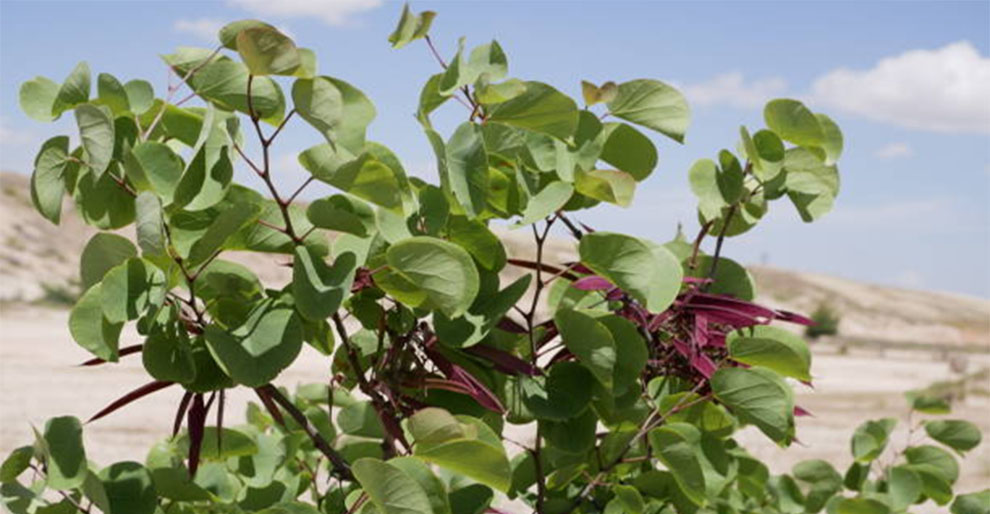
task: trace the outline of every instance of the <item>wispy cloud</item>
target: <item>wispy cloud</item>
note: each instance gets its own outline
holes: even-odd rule
[[[916,270],[904,270],[894,277],[894,281],[896,284],[909,289],[922,289],[925,285],[925,280],[923,275]]]
[[[926,49],[913,50],[881,60],[872,68],[867,70],[836,69],[817,79],[812,86],[812,94],[816,102],[867,118],[909,128],[947,132],[990,133],[990,57],[982,56],[971,42],[963,41],[932,50]]]
[[[740,108],[759,108],[767,101],[783,93],[787,88],[787,83],[783,78],[773,77],[751,80],[747,80],[741,72],[731,72],[718,75],[706,81],[680,86],[691,104],[710,106],[715,105],[728,105]]]
[[[36,136],[29,131],[14,129],[10,127],[7,119],[0,117],[0,145],[9,146],[20,145],[26,145],[32,143],[36,140]]]
[[[269,16],[285,18],[316,18],[331,26],[339,26],[349,24],[357,14],[377,8],[383,4],[383,0],[228,0],[229,5],[242,8],[260,16]]]
[[[876,157],[883,159],[892,159],[909,157],[914,155],[914,149],[907,144],[902,142],[894,142],[878,148],[873,154]]]
[[[217,40],[217,35],[219,30],[224,24],[224,22],[216,19],[206,18],[199,18],[197,19],[178,19],[173,25],[173,29],[178,32],[190,34],[202,40],[212,42]]]

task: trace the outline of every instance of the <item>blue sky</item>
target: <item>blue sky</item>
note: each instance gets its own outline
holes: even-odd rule
[[[990,297],[990,2],[562,2],[413,2],[413,9],[439,11],[431,33],[443,53],[451,55],[460,35],[472,46],[496,37],[509,55],[511,76],[546,81],[579,98],[579,80],[601,81],[652,77],[678,85],[687,94],[695,115],[684,146],[656,136],[661,166],[640,188],[630,209],[610,208],[577,216],[595,228],[625,231],[662,241],[670,238],[678,221],[695,232],[694,198],[687,187],[686,171],[695,159],[714,156],[720,148],[735,148],[739,125],[762,128],[761,104],[772,97],[793,96],[834,117],[846,135],[846,150],[840,163],[842,190],[834,211],[818,223],[804,225],[786,200],[777,202],[758,228],[726,243],[725,254],[742,261],[831,274],[878,283]],[[36,148],[48,135],[76,132],[70,116],[49,127],[26,118],[16,104],[19,83],[41,74],[60,82],[78,61],[87,60],[95,73],[108,72],[122,79],[143,78],[152,81],[160,94],[169,83],[166,69],[157,56],[181,45],[212,47],[215,27],[232,20],[258,16],[283,28],[301,45],[316,49],[321,73],[342,78],[360,87],[377,105],[379,114],[368,135],[396,150],[411,173],[435,177],[432,153],[413,115],[422,81],[439,70],[421,41],[396,51],[386,43],[402,5],[378,0],[229,0],[213,2],[26,2],[0,1],[0,169],[29,172]],[[304,178],[294,155],[321,139],[302,122],[289,127],[274,153],[282,186],[287,189]],[[438,117],[439,127],[448,129],[465,115],[452,103]],[[328,188],[309,190],[310,198],[330,192]]]

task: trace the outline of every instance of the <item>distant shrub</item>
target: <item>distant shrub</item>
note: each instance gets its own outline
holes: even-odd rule
[[[76,304],[80,296],[79,285],[70,283],[58,283],[46,282],[41,285],[44,292],[42,297],[38,299],[36,303],[49,306],[71,308]]]
[[[811,315],[811,320],[815,323],[806,327],[805,333],[808,338],[812,339],[816,339],[822,336],[830,336],[837,335],[841,318],[835,309],[826,304],[821,304]]]

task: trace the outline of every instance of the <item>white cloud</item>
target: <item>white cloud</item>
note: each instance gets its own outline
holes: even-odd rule
[[[933,50],[919,49],[881,60],[870,70],[836,69],[818,78],[812,86],[812,96],[819,103],[875,120],[910,128],[947,132],[967,132],[990,133],[990,57],[982,56],[970,42],[962,41]]]
[[[16,146],[27,145],[33,143],[36,138],[32,132],[23,130],[9,128],[8,122],[4,117],[0,117],[0,145],[5,145]]]
[[[903,287],[911,289],[922,289],[925,285],[924,276],[919,272],[915,270],[904,270],[896,275],[894,278],[894,282]]]
[[[346,25],[354,15],[377,8],[383,4],[383,0],[228,0],[229,5],[239,7],[261,16],[317,18],[329,25],[334,26]]]
[[[195,20],[183,19],[177,20],[173,25],[173,29],[178,32],[190,34],[204,41],[215,43],[218,41],[218,31],[227,23],[221,20],[206,18],[193,19]],[[276,25],[277,29],[288,37],[295,39],[293,34],[285,25]]]
[[[190,34],[202,40],[212,42],[216,41],[218,32],[224,24],[222,21],[208,18],[199,18],[197,19],[178,19],[173,25],[173,29],[178,32]]]
[[[962,221],[970,217],[963,212],[965,206],[960,205],[959,201],[950,197],[940,196],[939,197],[882,201],[855,205],[841,205],[823,219],[821,223],[840,228],[855,227],[856,230],[945,230],[947,226],[964,229],[970,226]]]
[[[706,81],[693,84],[682,85],[681,88],[691,104],[706,105],[726,104],[737,108],[754,108],[761,107],[766,101],[781,94],[787,87],[786,81],[779,77],[772,77],[747,81],[741,72],[731,72],[716,76]]]
[[[873,155],[876,157],[883,159],[893,159],[914,156],[914,150],[908,144],[901,142],[894,142],[886,145],[876,150]]]

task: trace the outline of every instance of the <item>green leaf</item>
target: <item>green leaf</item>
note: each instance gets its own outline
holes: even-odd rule
[[[224,48],[237,51],[237,38],[241,31],[250,28],[262,27],[275,30],[275,27],[267,23],[253,19],[244,19],[235,21],[227,24],[218,31],[218,38]]]
[[[143,80],[131,80],[124,84],[124,88],[130,110],[135,114],[139,115],[144,113],[153,106],[154,96],[153,86],[148,82]]]
[[[835,514],[888,514],[891,512],[890,508],[878,500],[862,498],[844,498],[837,503],[835,509]]]
[[[233,457],[241,457],[254,455],[258,453],[259,449],[254,439],[249,435],[241,431],[228,428],[222,428],[218,438],[218,427],[205,427],[203,433],[201,452],[202,459],[221,460]]]
[[[823,131],[824,137],[822,146],[826,155],[826,164],[832,165],[840,158],[843,148],[843,136],[840,129],[831,118],[824,114],[816,113],[815,115],[821,126]]]
[[[164,303],[167,287],[165,273],[149,262],[139,258],[132,258],[108,271],[101,283],[101,294],[105,319],[111,323],[121,323],[139,318],[147,311],[155,311]]]
[[[943,398],[914,391],[912,391],[905,394],[913,410],[927,414],[947,414],[951,411],[951,407],[947,401]]]
[[[18,476],[30,467],[31,461],[34,455],[34,447],[30,446],[23,446],[13,450],[4,460],[0,469],[0,483],[5,484],[17,481]]]
[[[66,490],[73,489],[81,485],[85,480],[88,470],[85,451],[82,438],[82,428],[78,419],[70,416],[51,418],[46,423],[43,435],[47,468],[47,482],[49,487],[58,490]]]
[[[461,204],[470,217],[475,217],[481,214],[487,206],[488,180],[488,158],[479,126],[473,123],[465,122],[458,127],[446,145],[446,163],[447,181],[453,194]]]
[[[547,445],[558,451],[573,455],[584,455],[596,445],[596,428],[598,420],[596,413],[590,409],[586,409],[580,415],[561,421],[539,421],[543,427],[541,432],[546,440]]]
[[[925,422],[925,430],[929,437],[953,449],[962,454],[974,448],[980,444],[982,437],[979,428],[974,424],[964,420],[935,420]]]
[[[755,175],[765,182],[777,178],[782,168],[785,155],[785,147],[783,142],[777,134],[769,130],[763,129],[755,133],[752,137],[753,148],[745,150],[749,160],[753,165]]]
[[[454,57],[445,68],[438,84],[438,93],[442,95],[452,95],[460,88],[470,83],[462,70],[467,65],[463,57],[464,47],[463,49],[464,38],[462,37],[458,42],[458,50]]]
[[[52,112],[55,118],[58,118],[62,112],[73,108],[78,105],[88,102],[91,89],[91,75],[89,67],[86,62],[80,62],[70,73],[60,87],[55,99]]]
[[[896,420],[892,418],[886,418],[879,420],[873,420],[865,422],[858,427],[854,433],[851,442],[851,446],[853,457],[859,462],[868,463],[876,459],[885,449],[891,433],[896,424]]]
[[[328,266],[323,259],[305,246],[300,245],[295,248],[293,268],[292,290],[297,309],[303,318],[311,320],[323,320],[336,311],[350,291],[357,263],[355,254],[348,252],[337,257],[332,266]]]
[[[81,104],[75,108],[76,121],[79,128],[82,146],[86,152],[88,165],[94,174],[98,177],[106,171],[113,156],[114,142],[114,125],[112,113],[108,107],[89,104]]]
[[[260,76],[267,75],[292,75],[301,63],[298,50],[292,40],[274,28],[257,26],[243,29],[237,35],[236,40],[237,50],[252,75]]]
[[[599,87],[587,81],[581,81],[582,91],[582,95],[586,105],[589,106],[605,102],[612,102],[618,93],[618,87],[614,82],[610,81],[606,82]]]
[[[331,80],[325,77],[299,78],[293,83],[292,94],[294,106],[299,115],[322,134],[331,145],[335,145],[336,131],[346,122],[343,118],[344,109],[343,102],[343,96]]]
[[[475,98],[481,105],[493,105],[505,102],[524,94],[526,90],[526,86],[523,81],[516,79],[509,79],[500,83],[491,83],[482,81],[480,77],[475,86]]]
[[[367,237],[375,231],[375,214],[371,207],[361,200],[347,195],[337,194],[313,201],[307,208],[307,217],[312,224],[319,228],[352,234],[359,237]]]
[[[713,282],[708,289],[710,293],[729,295],[747,301],[753,301],[756,296],[756,287],[755,280],[747,269],[733,260],[720,256],[713,277]],[[686,269],[686,275],[702,278],[707,278],[711,269],[714,260],[713,256],[701,255],[696,258],[694,270]],[[687,268],[687,261],[684,266]]]
[[[205,332],[206,341],[210,351],[229,376],[237,383],[251,387],[258,387],[271,381],[286,367],[294,361],[301,348],[303,332],[301,324],[292,307],[276,304],[269,299],[256,305],[241,326],[228,330],[214,324],[208,325]]]
[[[138,245],[144,257],[166,256],[166,241],[161,201],[157,195],[149,191],[141,191],[135,199],[136,219],[136,233]]]
[[[577,310],[561,309],[553,317],[565,345],[605,388],[611,390],[613,386],[613,372],[617,361],[615,341],[607,327],[585,312]]]
[[[426,493],[416,480],[397,467],[373,458],[363,458],[354,462],[351,469],[355,477],[373,503],[382,514],[433,514],[433,509]]]
[[[341,94],[342,108],[341,120],[332,133],[335,144],[343,147],[352,153],[360,153],[364,147],[366,128],[376,116],[376,110],[373,104],[359,89],[348,83],[332,77],[324,77],[334,85]]]
[[[236,125],[237,119],[232,114],[216,110],[213,105],[209,105],[191,152],[192,157],[181,177],[175,190],[174,203],[188,210],[200,210],[212,207],[223,200],[230,188],[233,176],[233,167],[231,154],[230,137],[226,131],[227,122]]]
[[[494,499],[494,491],[490,488],[481,484],[473,484],[451,491],[450,496],[450,500],[452,512],[471,514],[483,514],[488,510]]]
[[[917,474],[921,480],[922,484],[922,491],[923,495],[939,505],[947,505],[953,498],[952,482],[948,480],[937,470],[927,466],[909,466],[909,468]]]
[[[483,74],[486,82],[496,81],[505,77],[508,71],[507,57],[499,44],[494,40],[489,43],[481,45],[473,49],[462,73],[466,83],[472,83],[482,78]]]
[[[667,416],[668,420],[672,422],[683,422],[691,424],[703,432],[707,432],[718,437],[725,437],[730,435],[735,431],[737,423],[724,407],[713,402],[703,400],[697,393],[682,392],[662,396],[659,402],[660,412]]]
[[[793,148],[786,151],[784,162],[784,168],[787,172],[785,185],[789,196],[805,222],[815,221],[831,210],[835,198],[839,192],[840,182],[837,168],[826,164],[809,150],[802,148]]]
[[[511,468],[500,439],[489,427],[479,420],[465,416],[451,416],[447,411],[437,408],[427,408],[419,411],[408,419],[407,427],[414,440],[414,455],[428,462],[461,474],[504,492],[508,490],[511,474]]]
[[[843,484],[842,476],[837,472],[831,464],[823,460],[816,459],[803,461],[794,466],[792,471],[795,478],[810,485],[805,500],[805,507],[807,512],[819,512],[834,495],[842,490]]]
[[[574,186],[569,183],[561,181],[555,181],[547,185],[535,195],[530,198],[523,212],[522,217],[516,224],[518,226],[525,226],[540,221],[562,208],[571,198],[574,192]]]
[[[561,421],[578,416],[590,404],[594,377],[587,368],[576,362],[564,362],[554,363],[545,379],[541,377],[521,377],[522,401],[535,417],[542,420]]]
[[[260,214],[261,208],[256,204],[239,203],[231,205],[219,214],[213,221],[202,236],[192,245],[186,262],[186,266],[195,266],[204,262],[216,252],[222,249],[227,240],[245,226],[256,221]]]
[[[429,119],[429,114],[446,102],[452,96],[440,94],[440,85],[445,73],[438,73],[430,77],[424,85],[420,93],[418,110],[416,114],[417,119],[427,128],[431,126]]]
[[[450,440],[469,437],[465,426],[446,410],[435,407],[427,407],[414,413],[406,422],[407,428],[415,443],[427,445],[443,443]]]
[[[631,514],[643,514],[646,510],[646,504],[641,494],[635,487],[627,485],[614,485],[612,490],[618,500],[626,513]]]
[[[987,514],[990,510],[990,489],[985,489],[981,491],[957,496],[953,502],[950,510],[951,514]]]
[[[31,198],[36,209],[47,219],[57,225],[59,224],[63,198],[67,180],[66,171],[69,157],[68,152],[69,138],[65,136],[56,136],[44,142],[35,159],[34,171],[31,177]]]
[[[434,313],[434,323],[439,342],[450,347],[463,348],[471,346],[480,342],[491,333],[509,310],[520,300],[527,289],[531,280],[531,275],[524,275],[502,290],[496,292],[494,287],[481,287],[478,296],[466,314],[461,317],[451,319],[440,313]]]
[[[255,77],[252,81],[251,101],[249,106],[247,91],[249,72],[247,66],[224,57],[214,57],[212,61],[198,69],[187,81],[197,94],[225,110],[235,110],[250,115],[252,106],[254,114],[267,121],[277,123],[281,121],[285,106],[284,95],[276,82],[268,76]],[[212,52],[208,50],[192,54],[194,59],[189,62],[187,55],[181,53],[164,56],[163,59],[179,74],[183,76]]]
[[[115,116],[128,112],[130,108],[126,92],[123,85],[112,75],[105,73],[100,73],[98,76],[97,85],[98,97],[101,103],[109,107]]]
[[[102,470],[100,476],[105,489],[111,512],[126,512],[130,514],[155,514],[158,504],[157,494],[153,484],[151,475],[148,470],[138,463],[125,461],[116,463]]]
[[[767,103],[764,109],[764,120],[769,128],[783,139],[803,147],[822,147],[825,141],[825,134],[818,118],[799,101],[791,99],[776,99]]]
[[[390,458],[388,464],[397,468],[416,481],[426,494],[430,502],[433,514],[453,514],[444,482],[434,474],[433,470],[423,461],[415,457],[408,456]],[[483,488],[491,497],[491,489],[476,483],[475,487]],[[464,510],[455,510],[459,513]]]
[[[299,162],[317,178],[355,196],[389,209],[398,209],[402,204],[401,172],[369,151],[354,158],[339,146],[335,152],[329,144],[321,144],[308,149],[299,155]]]
[[[117,360],[117,354],[119,337],[123,323],[110,323],[104,316],[102,289],[101,285],[97,284],[87,290],[72,309],[69,318],[69,329],[74,340],[82,347],[101,359],[112,362]]]
[[[479,277],[473,261],[468,253],[459,246],[449,242],[426,236],[420,236],[403,240],[391,246],[388,250],[386,256],[389,267],[403,278],[424,292],[429,303],[449,317],[453,318],[465,313],[472,303],[479,290]]]
[[[605,232],[595,232],[584,235],[579,244],[579,251],[582,262],[598,274],[615,284],[642,304],[651,312],[661,312],[670,306],[680,289],[682,276],[681,265],[669,251],[658,245],[651,246],[642,240],[621,234]]]
[[[699,210],[705,219],[715,219],[721,216],[723,208],[739,201],[742,190],[742,172],[737,161],[731,153],[723,151],[719,158],[723,161],[720,168],[713,160],[703,159],[696,161],[689,171],[689,180],[692,190],[699,199]]]
[[[428,462],[457,473],[462,474],[481,483],[503,492],[507,492],[509,488],[511,479],[511,468],[503,448],[478,439],[454,439],[446,442],[430,445],[417,445],[414,449],[414,455]]]
[[[183,383],[190,382],[195,378],[196,370],[189,342],[176,334],[165,332],[156,332],[146,338],[142,350],[142,362],[144,367],[154,379],[164,381],[171,381]]]
[[[92,237],[84,248],[80,260],[80,275],[83,289],[87,289],[102,280],[104,276],[109,270],[128,259],[137,255],[137,250],[131,241],[121,236],[110,233],[98,233]]]
[[[794,429],[793,408],[793,394],[789,386],[775,373],[763,368],[756,367],[748,369],[738,368],[721,368],[711,377],[711,387],[716,398],[728,407],[744,422],[754,424],[771,439],[781,444],[788,444],[793,438]]]
[[[922,481],[918,474],[904,466],[896,466],[889,469],[887,473],[887,487],[893,509],[897,511],[903,510],[914,504],[921,495],[923,486]]]
[[[383,438],[385,433],[379,417],[373,405],[367,401],[363,401],[350,404],[341,409],[336,418],[337,424],[342,432],[346,434],[371,438]]]
[[[125,169],[128,177],[139,191],[153,191],[159,196],[165,205],[171,204],[177,187],[182,176],[184,166],[182,160],[167,144],[151,141],[145,141],[137,144],[125,159]]]
[[[658,154],[656,148],[650,139],[631,126],[623,123],[606,123],[603,127],[603,136],[604,140],[600,156],[602,160],[631,175],[638,181],[645,180],[654,170],[658,162]]]
[[[657,131],[683,144],[685,134],[690,122],[690,109],[684,96],[676,89],[660,81],[647,79],[639,79],[619,84],[615,98],[607,103],[610,114],[623,119]]]
[[[941,478],[949,484],[953,484],[959,477],[959,465],[955,458],[948,452],[938,447],[930,445],[921,445],[923,446],[909,447],[904,451],[904,455],[913,470],[927,472],[935,475]]]
[[[460,246],[470,253],[481,267],[490,271],[498,272],[506,265],[506,251],[497,235],[491,231],[484,222],[477,220],[471,220],[462,216],[450,216],[447,225],[448,238],[452,242]]]
[[[526,89],[525,93],[512,99],[494,106],[489,114],[488,121],[500,123],[541,133],[561,139],[568,139],[574,134],[578,123],[578,107],[572,99],[548,85],[543,83],[530,81],[525,83]]]
[[[613,374],[613,396],[620,396],[636,383],[647,361],[649,352],[645,341],[634,324],[627,319],[614,315],[605,315],[596,320],[608,329],[614,342],[616,351],[616,361]]]
[[[699,457],[697,449],[699,445],[700,434],[696,428],[686,423],[671,423],[665,426],[651,430],[648,434],[648,440],[656,456],[667,468],[673,476],[679,488],[690,501],[696,505],[703,505],[706,501],[706,486],[705,477]]]
[[[779,328],[762,325],[735,330],[726,336],[726,343],[730,356],[738,362],[755,366],[762,366],[772,370],[781,375],[807,382],[811,381],[810,371],[811,354],[806,342],[793,333]]]
[[[432,11],[424,11],[418,14],[412,14],[407,3],[403,9],[400,19],[395,29],[388,39],[394,49],[398,49],[415,40],[425,37],[428,32],[436,13]]]
[[[27,116],[37,121],[49,122],[55,119],[54,107],[59,89],[59,85],[46,77],[39,76],[22,84],[19,91],[19,103],[21,108]]]
[[[625,208],[631,204],[635,190],[636,182],[634,177],[624,171],[608,170],[593,170],[586,172],[577,169],[574,182],[576,191],[591,198],[615,204]]]
[[[165,104],[160,109],[156,109],[155,113],[161,112],[161,123],[160,127],[164,127],[166,134],[170,137],[176,139],[186,145],[191,147],[195,145],[201,132],[203,131],[204,118],[210,115],[205,114],[186,108],[176,107],[175,105]],[[208,108],[213,108],[212,104],[208,104]]]

